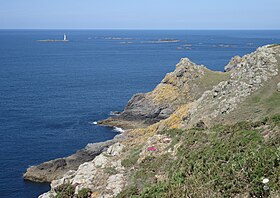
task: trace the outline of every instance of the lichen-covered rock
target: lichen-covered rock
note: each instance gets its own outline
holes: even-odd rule
[[[187,121],[181,121],[181,124],[185,127],[189,127],[194,126],[200,119],[207,125],[213,125],[215,119],[221,119],[228,114],[238,107],[238,105],[254,92],[264,85],[268,80],[278,75],[278,66],[276,57],[273,49],[268,46],[264,46],[257,49],[256,51],[241,58],[241,62],[239,62],[235,68],[231,73],[229,79],[221,82],[215,86],[212,90],[205,92],[198,100],[193,103],[193,108],[187,113],[190,119]]]
[[[62,178],[68,171],[73,170],[77,170],[80,165],[84,163],[92,160],[102,152],[107,150],[110,146],[119,141],[125,140],[125,135],[117,135],[114,139],[105,142],[97,143],[89,143],[85,148],[78,151],[74,154],[70,156],[64,158],[60,158],[53,160],[28,168],[26,172],[23,176],[25,180],[28,180],[38,182],[50,182]]]
[[[28,180],[38,182],[50,182],[56,179],[60,178],[70,170],[77,170],[77,169],[80,165],[93,159],[103,151],[108,148],[108,147],[114,143],[114,141],[108,141],[106,142],[91,144],[87,145],[87,147],[83,149],[78,151],[74,154],[68,157],[62,158],[60,158],[43,163],[39,165],[28,168],[26,172],[23,176],[25,180]]]
[[[108,190],[112,191],[112,195],[115,196],[117,196],[122,190],[124,186],[125,182],[125,178],[123,174],[115,174],[117,175],[112,175],[108,178],[107,183],[108,184],[106,188]]]
[[[120,154],[124,147],[124,145],[120,143],[116,143],[114,144],[108,148],[107,153],[108,154],[114,156],[116,156]]]
[[[275,84],[279,90],[279,73],[280,47],[263,46],[252,53],[232,60],[230,64],[230,72],[220,73],[214,72],[210,72],[202,66],[196,66],[187,59],[182,59],[177,66],[175,71],[167,75],[154,91],[146,94],[139,94],[132,98],[125,110],[120,115],[111,119],[107,120],[102,124],[113,125],[119,121],[128,123],[137,121],[150,124],[154,122],[158,119],[156,123],[144,128],[139,128],[127,131],[128,140],[119,143],[115,143],[93,160],[80,165],[77,171],[70,171],[62,178],[51,183],[52,190],[46,194],[42,195],[42,198],[48,198],[55,195],[54,188],[62,184],[69,183],[75,186],[76,193],[83,188],[88,188],[93,192],[92,197],[114,197],[124,189],[128,184],[130,176],[140,163],[148,157],[156,157],[167,154],[173,158],[182,142],[178,142],[173,148],[170,147],[173,143],[169,136],[159,132],[172,129],[183,129],[196,127],[205,129],[219,122],[224,122],[226,118],[246,100],[253,94],[257,92],[272,80],[274,82],[271,86],[275,92]],[[141,146],[140,153],[135,162],[137,164],[129,169],[122,166],[122,160],[127,158],[126,152],[131,148]],[[158,173],[154,176],[159,181],[163,181],[167,176],[163,173]],[[160,109],[156,109],[169,104],[172,108],[167,107]],[[168,118],[160,117],[165,114]]]
[[[83,189],[90,189],[98,197],[113,197],[120,193],[126,184],[126,177],[124,174],[124,167],[122,167],[120,158],[121,152],[124,147],[124,145],[118,142],[109,147],[108,150],[99,155],[92,161],[81,164],[77,170],[68,172],[60,179],[52,181],[51,186],[51,190],[47,193],[40,196],[43,198],[50,198],[56,195],[55,190],[58,187],[63,184],[69,184],[75,187],[75,194],[78,194],[79,191]]]
[[[237,68],[239,63],[242,67],[242,58],[240,56],[236,56],[234,57],[233,57],[229,63],[227,63],[229,64],[225,66],[225,71],[228,72],[236,68],[236,66]]]
[[[119,115],[100,122],[98,123],[102,125],[113,126],[117,126],[125,128],[134,128],[146,126],[153,124],[167,118],[179,107],[183,104],[194,101],[202,95],[204,91],[210,89],[219,82],[227,78],[227,74],[220,72],[209,71],[207,68],[201,65],[196,65],[187,58],[183,58],[177,65],[175,71],[168,74],[165,77],[157,87],[151,92],[144,94],[135,94],[128,103],[124,111]],[[215,76],[214,79],[210,77]]]

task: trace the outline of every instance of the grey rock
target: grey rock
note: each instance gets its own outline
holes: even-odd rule
[[[196,128],[201,129],[206,129],[207,127],[205,123],[201,120],[196,124]]]
[[[240,66],[242,66],[244,65],[240,62],[242,62],[242,58],[240,56],[236,56],[234,57],[233,57],[229,63],[227,63],[229,64],[225,66],[225,71],[228,72],[236,68],[240,63]]]
[[[273,49],[268,46],[264,46],[257,49],[256,51],[241,58],[236,56],[229,64],[228,70],[231,71],[229,80],[221,82],[213,88],[211,92],[205,92],[202,97],[197,100],[194,107],[190,110],[188,122],[184,121],[183,125],[187,128],[191,126],[194,126],[202,119],[207,126],[211,125],[211,123],[215,123],[215,119],[223,120],[224,117],[237,108],[239,104],[243,102],[246,98],[256,91],[271,79],[278,75],[278,66],[276,57]],[[277,89],[280,90],[280,84],[278,84]]]
[[[117,126],[126,129],[136,128],[141,127],[145,127],[149,125],[153,124],[169,117],[177,108],[183,104],[193,101],[198,98],[208,89],[199,82],[204,76],[205,72],[212,73],[216,73],[207,69],[203,66],[194,64],[188,58],[183,58],[177,65],[175,71],[166,75],[159,85],[151,92],[145,94],[141,93],[134,95],[129,101],[123,112],[120,115],[98,122],[98,124],[108,126]],[[164,99],[158,100],[163,95]],[[212,82],[208,82],[210,88]],[[172,89],[171,93],[168,92]]]
[[[275,57],[275,51],[269,46],[265,46],[258,49],[254,52],[241,58],[236,57],[229,65],[228,70],[231,73],[225,73],[231,77],[210,86],[211,88],[204,90],[200,90],[195,80],[203,77],[205,70],[200,67],[193,64],[187,59],[182,59],[177,66],[175,71],[167,75],[156,89],[166,85],[177,88],[180,93],[175,100],[157,102],[150,97],[153,92],[145,94],[138,94],[132,97],[125,109],[120,115],[102,122],[105,125],[113,126],[121,121],[126,125],[131,122],[139,121],[145,123],[152,123],[169,116],[179,105],[191,102],[190,108],[183,113],[179,127],[182,128],[190,128],[194,126],[203,129],[211,126],[217,118],[225,121],[226,115],[230,114],[236,108],[251,95],[271,79],[278,75],[278,69],[279,65]],[[52,182],[52,189],[59,184],[67,182],[77,185],[76,188],[87,187],[103,191],[99,197],[114,197],[124,188],[128,180],[131,169],[128,170],[121,166],[123,144],[116,143],[107,150],[108,146],[98,148],[98,152],[106,150],[103,154],[99,155],[93,160],[80,165],[77,171],[69,171],[63,178]],[[56,161],[37,166],[36,173],[44,175],[48,174],[47,171],[54,172],[58,171],[61,175],[61,170],[68,166],[71,156],[67,158],[57,159]],[[113,167],[119,172],[111,175],[104,174],[104,169]],[[159,123],[157,130],[165,129],[165,120]],[[41,197],[51,197],[50,192]],[[280,81],[277,85],[278,92],[280,90]],[[86,150],[92,148],[89,144]],[[150,138],[158,136],[156,135]]]
[[[104,142],[98,143],[88,144],[85,148],[78,151],[74,154],[70,156],[64,158],[60,158],[46,162],[43,163],[36,166],[33,166],[27,169],[26,173],[22,176],[26,180],[37,182],[50,182],[54,180],[62,178],[64,174],[71,170],[77,170],[80,165],[84,163],[92,160],[101,153],[106,150],[117,141],[121,141],[124,137],[121,135],[115,138],[115,139]]]

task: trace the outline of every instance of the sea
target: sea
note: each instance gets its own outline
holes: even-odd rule
[[[172,72],[181,58],[186,57],[198,64],[202,64],[213,70],[222,71],[233,56],[237,55],[242,56],[253,51],[260,46],[275,43],[280,43],[280,31],[248,31],[156,30],[14,30],[0,30],[0,197],[19,198],[33,198],[50,189],[49,184],[45,183],[41,184],[25,181],[21,177],[28,167],[53,159],[70,155],[89,144],[111,139],[120,132],[112,128],[102,127],[94,124],[94,122],[108,117],[112,111],[122,111],[133,94],[151,91],[168,72]],[[69,42],[37,42],[37,40],[54,39],[63,39],[64,32],[68,36]]]

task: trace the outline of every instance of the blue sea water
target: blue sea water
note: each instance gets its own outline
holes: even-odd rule
[[[82,148],[88,143],[111,139],[118,133],[109,128],[93,125],[91,122],[107,118],[110,111],[121,111],[132,95],[139,92],[151,91],[161,80],[167,72],[173,71],[177,62],[183,57],[188,57],[194,62],[205,65],[211,69],[222,71],[230,58],[236,55],[242,55],[252,52],[259,46],[274,43],[280,43],[280,31],[157,31],[75,30],[0,30],[0,161],[0,197],[16,197],[29,198],[36,197],[49,189],[49,184],[39,184],[23,181],[22,175],[29,166],[41,163],[48,160],[69,155]],[[66,32],[71,42],[65,43],[35,42],[41,39],[61,39]],[[160,39],[177,39],[181,42],[171,43],[162,43],[152,42]]]

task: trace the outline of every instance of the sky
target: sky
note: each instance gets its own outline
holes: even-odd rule
[[[0,29],[280,29],[280,0],[0,0]]]

